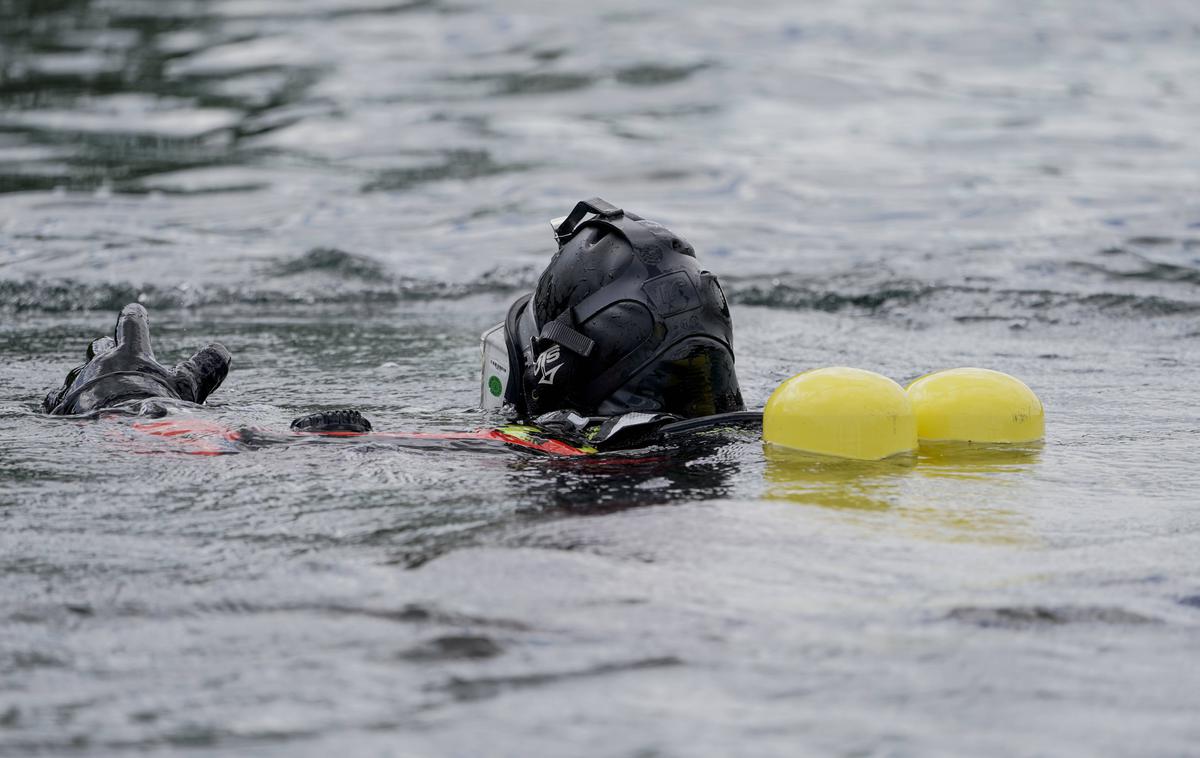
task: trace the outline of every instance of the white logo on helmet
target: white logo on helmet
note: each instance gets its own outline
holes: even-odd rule
[[[557,373],[561,369],[563,364],[558,362],[561,356],[559,345],[553,345],[538,355],[535,364],[535,373],[539,378],[538,384],[553,384]]]

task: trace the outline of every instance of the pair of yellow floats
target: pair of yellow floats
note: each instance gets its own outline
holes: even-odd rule
[[[860,460],[877,460],[917,450],[919,440],[982,443],[1028,443],[1042,439],[1044,432],[1044,409],[1037,395],[1020,380],[1001,372],[977,368],[959,368],[931,373],[914,380],[905,388],[885,376],[862,369],[835,367],[806,371],[782,383],[769,398],[764,411],[763,438],[766,443],[804,452]]]

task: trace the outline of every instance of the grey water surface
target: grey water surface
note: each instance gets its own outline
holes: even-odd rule
[[[1194,2],[850,1],[837,2],[352,0],[0,0],[0,753],[451,756],[1196,755],[1200,752],[1200,364],[1200,6]],[[476,409],[479,337],[533,281],[553,250],[546,221],[594,194],[664,223],[693,242],[732,300],[739,374],[749,403],[760,407],[780,380],[809,367],[858,365],[903,381],[937,368],[976,364],[1021,376],[1047,405],[1046,443],[1019,451],[924,449],[916,460],[859,465],[768,457],[755,435],[730,432],[636,458],[556,459],[501,449],[324,442],[207,457],[136,430],[131,419],[48,420],[37,403],[132,300],[150,308],[159,358],[173,363],[214,338],[232,349],[235,368],[207,408],[179,411],[207,422],[274,429],[315,408],[360,407],[381,430],[469,430],[497,422]]]

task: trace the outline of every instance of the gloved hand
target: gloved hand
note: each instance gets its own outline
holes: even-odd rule
[[[353,409],[344,409],[318,412],[294,419],[289,426],[292,432],[320,434],[339,433],[348,433],[363,434],[372,432],[372,423],[358,411]]]
[[[231,363],[231,354],[219,342],[208,345],[172,369],[163,366],[155,359],[151,346],[148,312],[137,303],[125,306],[118,317],[114,337],[97,338],[87,348],[86,363],[71,370],[68,374],[62,388],[49,391],[42,404],[48,414],[64,415],[90,412],[130,400],[163,397],[201,403],[224,381]]]

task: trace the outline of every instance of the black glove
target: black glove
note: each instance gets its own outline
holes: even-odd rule
[[[372,431],[372,423],[358,411],[351,409],[342,410],[324,411],[318,412],[294,419],[290,425],[290,429],[295,432],[320,434],[337,433],[368,433]]]
[[[140,304],[130,304],[123,308],[118,318],[114,337],[97,338],[87,348],[86,363],[69,371],[62,388],[50,391],[42,403],[48,414],[61,415],[84,413],[112,406],[124,401],[160,397],[202,403],[225,379],[231,363],[231,354],[219,343],[210,344],[173,369],[165,368],[155,358],[151,347],[148,312]]]

